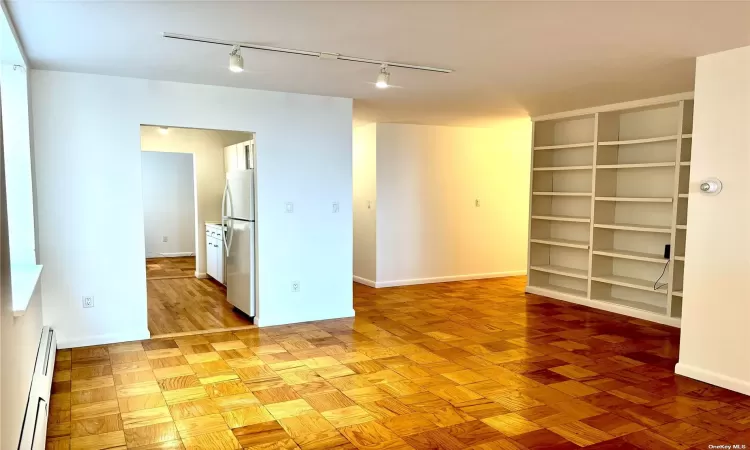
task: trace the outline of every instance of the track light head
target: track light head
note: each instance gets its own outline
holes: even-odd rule
[[[241,54],[241,47],[238,45],[234,45],[230,53],[229,58],[229,70],[236,73],[242,72],[244,69],[244,60]]]
[[[384,89],[389,87],[389,82],[390,74],[387,69],[387,65],[383,64],[381,67],[380,72],[377,78],[375,85],[377,88]]]

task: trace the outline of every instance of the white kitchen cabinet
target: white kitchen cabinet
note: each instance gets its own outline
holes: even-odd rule
[[[252,139],[244,142],[228,146],[224,148],[224,153],[225,171],[228,172],[234,170],[244,170],[253,168],[253,161],[254,143]]]
[[[225,255],[220,225],[206,225],[206,257],[207,275],[225,285],[224,275]]]
[[[207,275],[213,278],[216,278],[217,272],[217,260],[216,254],[215,239],[207,236],[206,241],[206,263]]]
[[[224,148],[224,158],[225,172],[229,173],[228,172],[232,170],[236,170],[237,160],[237,156],[236,145],[231,145]]]

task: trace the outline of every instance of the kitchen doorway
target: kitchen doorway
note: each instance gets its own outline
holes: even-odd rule
[[[227,259],[229,227],[222,226],[222,217],[226,215],[225,194],[229,179],[239,173],[239,163],[246,147],[253,152],[243,159],[252,162],[242,168],[254,180],[254,147],[253,134],[243,132],[142,125],[141,132],[143,205],[144,209],[144,241],[146,249],[146,275],[148,310],[148,327],[152,337],[177,336],[252,328],[252,320],[242,302],[229,303],[228,291],[238,292],[237,271],[231,263],[237,258],[237,250],[229,254],[235,259]],[[234,276],[234,289],[227,290],[228,280]]]

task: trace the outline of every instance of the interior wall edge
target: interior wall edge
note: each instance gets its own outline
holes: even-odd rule
[[[750,396],[750,382],[745,381],[737,378],[727,376],[722,374],[684,363],[678,362],[675,367],[675,373],[681,375],[718,386]]]

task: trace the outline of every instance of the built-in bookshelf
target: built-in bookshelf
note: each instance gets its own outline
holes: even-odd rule
[[[529,258],[527,292],[574,302],[661,323],[679,326],[682,308],[682,284],[684,272],[691,146],[693,98],[692,93],[681,94],[534,118],[530,205]],[[667,258],[664,254],[666,244],[671,247]]]

